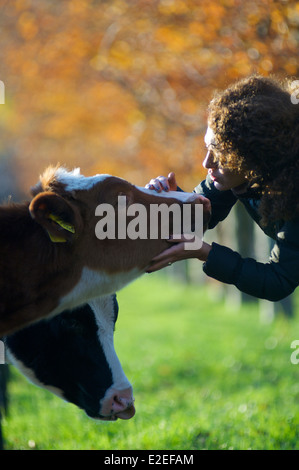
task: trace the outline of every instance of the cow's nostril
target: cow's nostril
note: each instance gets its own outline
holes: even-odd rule
[[[101,413],[104,417],[106,415],[112,416],[114,415],[122,419],[128,419],[134,416],[135,412],[134,404],[134,399],[132,395],[132,390],[133,389],[130,388],[117,391],[113,390],[114,393],[111,393],[111,395],[108,393],[102,402]]]
[[[122,399],[116,395],[113,397],[115,403],[120,404],[121,406],[122,402]]]
[[[112,403],[112,405],[114,412],[117,412],[122,411],[131,405],[131,400],[125,398],[118,395],[114,395]]]

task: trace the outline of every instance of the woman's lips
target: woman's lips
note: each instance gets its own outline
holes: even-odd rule
[[[214,176],[211,170],[208,171],[208,172],[212,180],[214,181],[218,180],[217,179],[215,175]]]

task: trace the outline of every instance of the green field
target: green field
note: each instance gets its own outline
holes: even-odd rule
[[[30,384],[13,369],[10,385],[10,412],[3,422],[7,449],[88,449],[123,450],[148,449],[152,450],[240,449],[299,449],[299,366],[291,363],[291,342],[299,338],[299,317],[289,321],[280,316],[270,325],[261,324],[257,304],[248,304],[237,311],[230,309],[228,305],[211,298],[211,290],[198,286],[184,285],[168,280],[159,273],[145,276],[119,293],[120,314],[115,334],[115,345],[124,369],[134,388],[136,415],[130,421],[103,422],[90,420],[84,412],[45,391]]]

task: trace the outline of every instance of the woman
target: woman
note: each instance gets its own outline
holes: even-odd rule
[[[239,254],[224,246],[214,243],[210,244],[203,242],[202,248],[196,251],[184,250],[185,238],[169,240],[172,246],[154,259],[148,272],[152,272],[176,261],[190,257],[204,261],[203,270],[209,276],[225,283],[233,284],[241,291],[256,297],[276,301],[280,300],[292,293],[299,283],[299,105],[293,104],[291,98],[291,83],[281,83],[276,79],[253,76],[238,82],[222,92],[218,93],[210,103],[208,111],[208,127],[205,137],[205,142],[208,150],[203,165],[208,171],[207,178],[195,188],[195,192],[207,198],[211,205],[211,217],[208,228],[213,229],[219,221],[226,217],[238,199],[243,203],[249,214],[268,236],[276,240],[268,263],[264,264],[249,258],[242,258]],[[167,178],[161,177],[151,180],[147,187],[158,190],[179,190],[174,173],[170,173]]]

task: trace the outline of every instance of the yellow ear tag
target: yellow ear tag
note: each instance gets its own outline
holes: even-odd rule
[[[68,224],[61,219],[55,215],[50,213],[48,217],[63,228],[68,231],[72,233],[75,233],[75,229],[73,225],[69,224]]]
[[[48,234],[52,242],[57,243],[63,243],[67,241],[65,238],[60,237],[53,235],[49,232],[48,233]]]
[[[65,222],[54,214],[49,214],[49,218],[66,230],[72,233],[75,233],[75,229],[74,226]],[[48,232],[48,234],[52,242],[58,243],[61,242],[65,242],[67,241],[64,237],[56,236]]]

